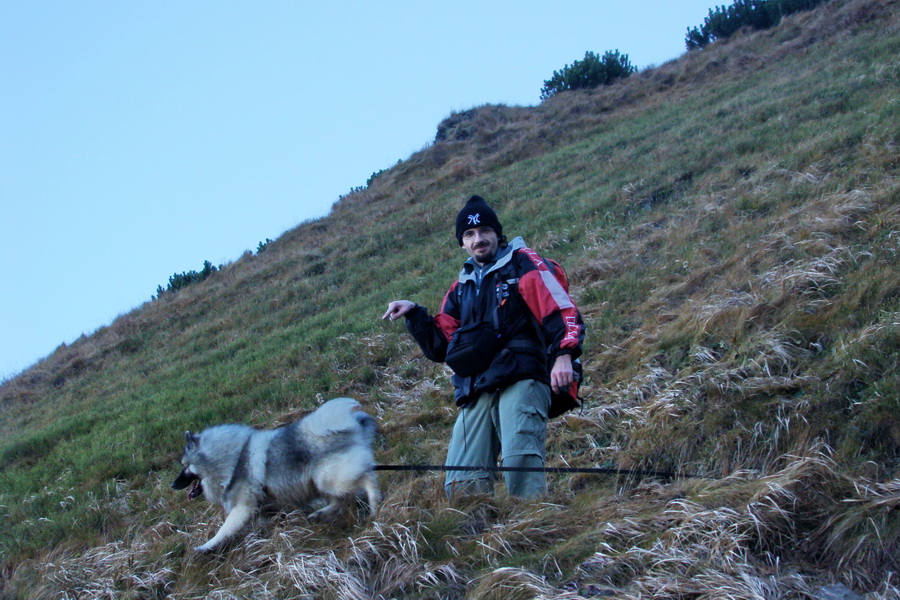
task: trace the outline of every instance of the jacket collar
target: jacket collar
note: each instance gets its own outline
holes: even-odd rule
[[[470,280],[476,282],[491,273],[503,267],[511,261],[515,251],[526,247],[525,243],[522,237],[518,236],[511,240],[505,248],[499,248],[494,262],[482,267],[475,262],[474,258],[470,257],[464,264],[459,276],[459,283],[463,284]],[[477,271],[483,269],[479,275]]]

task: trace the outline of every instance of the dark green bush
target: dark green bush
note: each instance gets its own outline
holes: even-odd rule
[[[157,287],[157,297],[161,296],[163,292],[174,292],[187,286],[204,280],[219,269],[213,265],[207,259],[204,263],[203,269],[199,272],[193,270],[174,274],[170,276],[167,288],[163,289],[161,285]]]
[[[714,11],[712,8],[701,26],[688,29],[685,40],[686,48],[690,50],[704,47],[717,40],[727,38],[743,27],[750,27],[754,29],[765,29],[778,24],[783,16],[797,12],[810,9],[828,0],[735,0],[731,6],[717,6]]]
[[[552,78],[545,81],[541,93],[541,100],[545,100],[562,91],[591,88],[609,84],[615,80],[627,77],[637,70],[630,64],[628,56],[616,50],[605,52],[602,57],[590,51],[586,52],[584,59],[565,66],[562,70],[554,71]]]

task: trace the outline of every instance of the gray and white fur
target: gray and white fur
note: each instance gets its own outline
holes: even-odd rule
[[[364,490],[373,517],[382,497],[374,470],[373,443],[376,427],[374,418],[361,410],[358,401],[348,398],[336,398],[325,403],[312,413],[293,423],[271,430],[260,430],[246,425],[232,424],[209,427],[197,435],[186,431],[186,444],[180,459],[183,469],[171,486],[178,491],[192,485],[188,495],[191,500],[202,494],[211,502],[220,504],[227,515],[216,536],[194,550],[204,552],[215,549],[233,537],[266,505],[277,508],[302,506],[314,499],[325,497],[329,504],[309,515],[311,519],[331,520]]]

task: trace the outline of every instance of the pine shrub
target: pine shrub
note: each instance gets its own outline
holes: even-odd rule
[[[545,100],[562,91],[593,88],[602,85],[607,85],[618,79],[627,77],[636,71],[635,67],[631,64],[627,55],[617,51],[605,51],[602,57],[590,51],[586,52],[584,59],[580,61],[576,60],[572,65],[567,65],[561,70],[555,71],[550,79],[545,81],[541,93],[541,100]]]
[[[175,292],[185,287],[204,280],[219,269],[213,265],[210,261],[206,260],[204,263],[203,269],[199,272],[193,270],[180,273],[176,273],[169,277],[168,285],[165,289],[160,285],[157,289],[157,297],[161,296],[164,292]]]
[[[777,25],[785,15],[813,8],[827,0],[735,0],[731,6],[717,6],[714,11],[712,8],[701,26],[688,29],[685,40],[687,50],[702,48],[718,39],[725,39],[744,27],[750,27],[754,29],[765,29]]]

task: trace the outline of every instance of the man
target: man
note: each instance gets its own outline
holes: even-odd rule
[[[457,406],[461,407],[448,448],[447,465],[493,467],[499,454],[505,467],[543,467],[547,425],[552,393],[566,389],[574,382],[573,360],[580,356],[585,329],[579,311],[557,278],[553,266],[529,249],[519,237],[508,243],[496,214],[480,196],[471,197],[456,218],[456,238],[469,256],[458,278],[445,296],[440,310],[433,318],[424,308],[408,300],[392,301],[382,319],[406,318],[407,327],[429,359],[449,364],[455,373],[452,378]],[[445,484],[449,495],[460,491],[490,492],[494,481],[489,471],[448,471]],[[547,493],[544,472],[506,472],[507,489],[512,496],[531,498]]]

